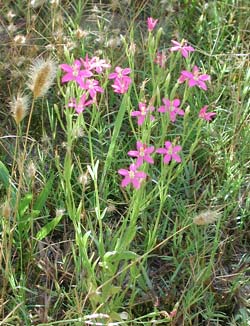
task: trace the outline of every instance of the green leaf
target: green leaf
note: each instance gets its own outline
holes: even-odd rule
[[[124,251],[120,252],[116,251],[108,251],[110,252],[106,252],[106,254],[104,256],[104,261],[109,262],[107,263],[116,262],[120,262],[122,260],[127,260],[134,259],[138,258],[138,255],[135,253],[131,251]]]
[[[8,170],[4,164],[0,161],[0,180],[4,185],[6,189],[8,188],[9,184],[9,174]]]
[[[111,165],[114,160],[114,154],[115,148],[117,144],[117,140],[119,136],[121,127],[124,120],[124,116],[126,112],[129,101],[128,102],[129,97],[129,93],[128,93],[124,95],[124,96],[121,103],[116,119],[112,136],[110,144],[106,158],[101,180],[101,187],[103,186],[107,173],[110,168]]]
[[[18,207],[18,212],[21,218],[27,210],[28,209],[33,197],[31,193],[27,193],[29,194],[26,194],[24,198],[21,199]]]
[[[16,199],[16,189],[14,185],[10,182],[10,177],[9,172],[5,165],[0,160],[0,182],[2,182],[7,191],[9,186],[11,187],[11,203],[12,207],[15,207]]]
[[[50,233],[54,230],[60,221],[63,215],[60,215],[56,217],[51,221],[40,229],[36,235],[36,239],[38,240],[42,240],[43,239]]]
[[[45,204],[48,197],[51,191],[54,179],[54,174],[52,174],[49,179],[45,185],[44,189],[42,191],[38,196],[34,204],[34,205],[33,209],[37,211],[41,211],[41,210]]]

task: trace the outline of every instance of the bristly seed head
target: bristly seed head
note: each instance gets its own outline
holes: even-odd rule
[[[220,215],[221,214],[217,211],[208,210],[200,213],[196,216],[193,219],[193,223],[197,225],[205,225],[214,223],[218,218]]]
[[[28,165],[27,169],[27,173],[29,178],[32,179],[35,177],[36,173],[37,170],[35,165],[33,161],[31,161]]]
[[[27,95],[22,96],[21,94],[18,94],[16,98],[15,96],[13,99],[14,100],[10,102],[10,106],[12,115],[17,125],[22,121],[27,114],[27,113],[29,109],[29,99]]]
[[[30,80],[28,84],[29,87],[33,93],[34,99],[44,96],[47,92],[53,83],[57,71],[57,67],[56,62],[50,59],[45,60],[43,59],[37,59],[31,67],[29,72],[29,76]]]
[[[1,209],[1,213],[3,217],[7,219],[8,218],[10,218],[11,212],[11,208],[8,202],[7,201],[2,205]]]

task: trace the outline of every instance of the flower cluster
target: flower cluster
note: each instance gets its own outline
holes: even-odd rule
[[[95,56],[91,59],[86,55],[85,59],[81,58],[74,61],[72,65],[65,64],[61,64],[60,67],[66,74],[62,77],[62,83],[71,82],[76,82],[79,88],[83,90],[83,93],[79,101],[74,98],[71,99],[68,106],[74,108],[78,114],[84,111],[86,107],[96,102],[96,98],[98,93],[102,93],[104,92],[103,88],[99,84],[99,80],[93,77],[102,73],[104,69],[110,68],[110,64],[105,61],[107,60],[101,59]]]
[[[118,93],[123,94],[127,92],[130,85],[132,81],[130,77],[128,76],[132,70],[129,68],[122,69],[122,68],[118,66],[115,68],[115,72],[114,72],[109,75],[109,79],[113,79],[114,80],[114,84],[112,86],[114,90],[115,93]]]
[[[147,178],[147,174],[144,171],[138,170],[146,164],[154,164],[155,162],[152,156],[154,154],[163,154],[163,164],[169,164],[172,160],[180,164],[182,160],[180,154],[182,150],[182,146],[174,144],[168,140],[164,142],[164,147],[156,148],[153,146],[149,146],[140,141],[136,141],[136,150],[130,150],[128,153],[129,156],[135,158],[135,162],[130,165],[128,169],[121,169],[117,172],[124,177],[121,183],[122,188],[131,184],[135,189],[139,189],[143,181]],[[178,116],[184,116],[185,112],[182,108],[181,100],[178,98],[172,98],[162,97],[162,105],[156,110],[154,106],[143,101],[138,104],[139,109],[131,112],[130,115],[137,118],[137,122],[138,126],[142,127],[146,121],[154,121],[156,117],[151,114],[154,110],[160,113],[168,114],[169,119],[172,123],[176,122]],[[210,76],[206,74],[202,74],[197,66],[194,64],[192,71],[182,70],[178,82],[180,84],[187,82],[188,87],[192,88],[196,86],[205,91],[207,90],[207,86],[206,82],[210,81]],[[114,79],[115,81],[113,87],[117,93],[122,92],[122,84],[126,89],[126,83],[130,83],[131,81],[127,75],[130,73],[130,68],[124,69],[116,67],[115,72],[109,75],[109,79]],[[172,39],[173,46],[170,48],[170,52],[180,52],[182,56],[186,59],[190,53],[196,50],[188,44],[186,40],[182,40],[180,43]],[[207,112],[207,105],[199,110],[198,117],[207,121],[211,121],[216,114],[215,112]],[[164,51],[158,52],[154,61],[157,64],[162,68],[164,68],[167,60],[166,54]],[[148,31],[151,33],[154,29],[158,21],[150,16],[147,20]]]
[[[150,164],[154,164],[154,159],[150,156],[154,153],[164,154],[163,162],[168,165],[172,159],[178,163],[182,162],[181,161],[181,157],[177,153],[181,151],[182,147],[178,145],[174,147],[170,141],[165,141],[165,148],[159,148],[155,150],[154,146],[148,146],[140,141],[137,141],[136,146],[136,150],[132,150],[128,152],[128,155],[136,158],[135,163],[131,164],[128,170],[126,169],[121,169],[117,172],[124,177],[121,183],[122,188],[128,186],[126,185],[132,184],[134,188],[139,189],[143,180],[146,179],[147,175],[144,171],[137,171],[145,162]]]
[[[96,103],[98,93],[103,93],[104,89],[99,85],[98,75],[100,75],[107,69],[112,66],[105,60],[95,56],[89,59],[88,54],[84,57],[86,58],[81,58],[74,61],[72,65],[66,64],[61,64],[60,67],[65,73],[62,79],[62,83],[75,82],[78,86],[83,92],[79,100],[73,98],[69,101],[68,106],[74,108],[78,114],[82,113],[85,109],[85,108],[94,103]],[[114,72],[109,75],[108,79],[114,79],[114,84],[112,85],[114,92],[122,94],[126,93],[132,81],[128,75],[132,70],[129,68],[122,69],[121,67],[116,67]]]
[[[160,106],[157,111],[161,113],[168,113],[171,122],[175,122],[176,120],[176,116],[179,115],[184,116],[185,112],[181,109],[179,108],[180,104],[181,103],[179,99],[175,99],[171,101],[167,98],[163,98],[162,101],[164,105]],[[155,120],[155,117],[149,113],[155,110],[155,107],[151,105],[146,106],[148,105],[144,102],[139,102],[139,110],[137,111],[132,111],[131,114],[132,117],[136,117],[138,118],[137,122],[139,126],[143,125],[143,124],[146,119],[148,115],[150,120],[151,121]]]

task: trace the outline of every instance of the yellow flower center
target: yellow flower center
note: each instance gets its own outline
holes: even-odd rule
[[[78,69],[78,65],[74,64],[76,65],[73,65],[73,76],[76,76],[74,77],[78,76],[79,70]]]
[[[129,175],[130,179],[132,179],[136,176],[135,175],[133,171],[129,171]]]
[[[146,110],[146,106],[142,106],[141,110],[141,114],[144,115],[146,115],[147,111]]]
[[[139,150],[139,155],[143,157],[145,154],[144,149],[145,151],[144,147],[140,147]]]

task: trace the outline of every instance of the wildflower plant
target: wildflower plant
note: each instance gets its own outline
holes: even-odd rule
[[[54,262],[56,274],[62,275],[62,282],[52,282],[53,267],[48,275],[53,295],[59,292],[63,300],[62,314],[67,321],[90,324],[148,324],[152,323],[169,324],[176,318],[183,317],[183,312],[192,311],[198,292],[203,293],[207,275],[211,275],[218,245],[209,240],[215,236],[218,241],[220,233],[220,216],[216,210],[200,210],[198,206],[203,204],[213,190],[214,184],[210,185],[203,173],[210,164],[211,156],[206,156],[206,146],[215,146],[207,138],[213,130],[213,138],[218,134],[214,127],[219,118],[215,104],[218,100],[209,101],[214,85],[207,63],[201,61],[195,43],[177,37],[169,41],[169,30],[166,34],[160,17],[144,19],[143,25],[142,40],[138,41],[138,32],[131,22],[127,34],[119,36],[120,44],[119,53],[110,49],[106,24],[110,21],[100,15],[100,6],[93,7],[93,16],[97,22],[101,41],[91,31],[80,37],[72,18],[68,23],[71,29],[65,39],[69,40],[69,35],[77,39],[78,48],[68,50],[66,46],[59,51],[60,65],[51,59],[34,61],[29,74],[28,88],[29,96],[17,94],[10,103],[11,111],[18,130],[12,172],[9,176],[0,163],[0,177],[9,187],[2,211],[6,231],[1,249],[10,248],[9,255],[0,254],[0,265],[8,270],[13,254],[20,258],[20,280],[26,260],[33,264],[18,241],[25,233],[30,247],[39,250],[38,268],[42,268],[42,276],[46,275],[46,262]],[[172,285],[178,273],[172,271],[182,269],[189,272],[184,293],[169,301],[155,288],[150,269],[161,256],[168,266]],[[69,228],[69,232],[64,234],[63,242],[71,241],[66,255],[54,260],[43,253],[46,243],[61,235],[62,230]],[[40,98],[45,97],[51,87],[55,87],[57,91],[42,102],[41,119],[48,129],[43,128],[44,136],[36,140],[36,133],[30,137],[30,128],[34,122],[32,115]],[[133,307],[140,303],[140,296],[145,299],[145,293],[149,293],[146,315],[137,317]],[[42,169],[50,176],[47,180],[43,179],[39,164],[44,154],[41,148],[47,132],[48,156]],[[25,283],[16,288],[16,278],[11,278],[11,285],[16,292],[14,300],[29,287]],[[39,159],[28,160],[30,142],[37,143]],[[24,148],[25,153],[18,174],[18,182],[13,182],[15,166],[19,166],[18,154]],[[22,294],[21,313],[29,316],[29,311],[25,311],[26,294]],[[113,0],[113,14],[122,8],[122,4]],[[59,3],[53,6],[53,14],[66,9]],[[46,307],[44,315],[49,314],[54,308],[49,307],[50,299],[46,297]],[[8,277],[3,282],[2,294],[8,292]],[[49,316],[45,316],[41,324],[55,321]],[[212,173],[216,173],[220,160],[214,155],[213,160],[218,160]],[[27,121],[26,134],[24,140],[21,130]],[[200,243],[205,244],[207,240],[210,244],[200,252]],[[64,275],[71,279],[63,289]],[[205,270],[198,273],[196,278],[197,265]],[[219,192],[220,200],[224,195],[223,187]],[[196,207],[199,214],[192,219]],[[91,40],[95,38],[95,42],[85,42],[85,38]],[[52,30],[58,26],[54,21]],[[201,175],[205,182],[199,183]],[[31,111],[28,121],[25,116]],[[59,299],[55,305],[61,307]],[[66,310],[71,303],[71,311]],[[204,242],[198,237],[202,234]],[[231,171],[226,171],[231,178]],[[69,272],[62,269],[66,266]]]

